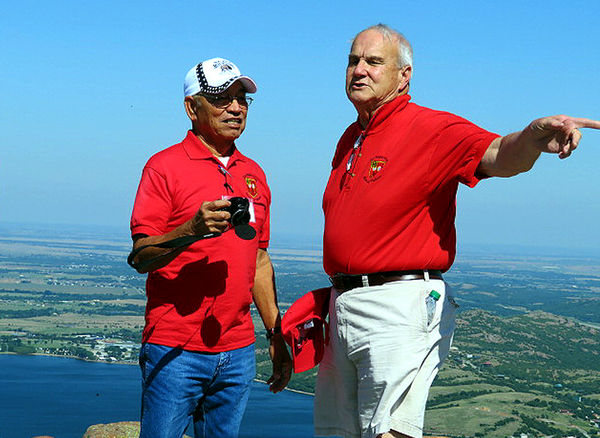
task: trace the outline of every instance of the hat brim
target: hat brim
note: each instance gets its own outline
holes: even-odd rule
[[[224,85],[226,86],[218,93],[213,93],[215,94],[219,94],[231,87],[235,82],[240,81],[244,87],[247,93],[255,93],[257,90],[257,85],[250,77],[241,75],[243,76],[238,76],[230,78]],[[210,94],[214,94],[206,91],[203,93]]]
[[[240,80],[244,86],[244,87],[248,93],[254,93],[258,90],[256,84],[250,77],[246,76],[241,76],[236,80]]]

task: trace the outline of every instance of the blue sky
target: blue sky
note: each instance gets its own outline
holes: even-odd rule
[[[238,147],[264,166],[273,192],[272,227],[274,236],[286,234],[321,235],[322,228],[321,200],[336,140],[357,115],[343,92],[345,68],[350,39],[360,30],[381,21],[403,32],[413,44],[415,60],[411,94],[415,103],[456,113],[500,135],[520,129],[537,117],[561,113],[600,119],[600,1],[450,1],[309,1],[297,2],[243,1],[112,1],[92,2],[23,0],[3,2],[0,24],[1,89],[0,100],[0,222],[108,225],[122,227],[126,235],[130,213],[143,165],[152,154],[181,140],[190,125],[182,106],[182,81],[188,69],[201,60],[219,56],[232,60],[258,83],[259,89]],[[565,162],[550,156],[541,158],[532,172],[512,179],[486,181],[474,189],[460,188],[457,225],[461,243],[498,243],[600,248],[599,195],[600,133],[587,130],[579,150]]]

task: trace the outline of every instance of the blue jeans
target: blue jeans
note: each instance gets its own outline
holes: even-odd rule
[[[254,345],[230,351],[215,354],[194,352],[147,343],[142,345],[140,356],[140,365],[142,373],[142,406],[140,438],[181,438],[192,418],[194,423],[194,438],[233,438],[237,437],[255,373],[255,360]]]

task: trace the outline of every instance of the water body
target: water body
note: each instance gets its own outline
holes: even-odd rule
[[[24,356],[0,354],[0,438],[28,438],[39,435],[48,435],[58,438],[81,438],[88,427],[94,424],[139,420],[140,389],[140,375],[138,366],[85,362],[74,359],[42,356]],[[312,396],[287,391],[274,395],[270,393],[265,384],[255,383],[242,425],[240,438],[312,438]]]

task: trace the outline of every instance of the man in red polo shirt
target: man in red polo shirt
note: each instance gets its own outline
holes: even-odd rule
[[[241,73],[233,63],[221,58],[213,58],[194,66],[186,76],[184,86],[184,106],[193,126],[183,141],[154,155],[144,167],[131,218],[131,230],[135,257],[132,261],[139,271],[149,273],[146,284],[147,302],[140,360],[143,380],[141,438],[181,437],[192,418],[196,437],[237,437],[255,371],[254,348],[254,330],[250,308],[253,300],[267,330],[274,373],[268,382],[273,393],[283,390],[290,378],[291,362],[280,329],[280,316],[277,304],[273,268],[268,254],[270,193],[263,170],[256,163],[239,152],[234,142],[244,132],[248,107],[252,100],[247,94],[257,91],[254,81]],[[231,225],[230,198],[247,199],[247,221],[252,234],[229,231]],[[205,238],[192,244],[190,240]]]
[[[497,176],[507,177],[529,170],[542,152],[555,153],[561,158],[567,158],[577,146],[581,137],[579,127],[600,128],[600,122],[563,116],[546,117],[534,121],[522,131],[502,137],[484,130],[455,115],[422,107],[410,102],[409,85],[412,73],[412,49],[404,36],[384,25],[377,25],[360,32],[353,41],[346,74],[346,93],[358,112],[358,120],[347,128],[338,143],[323,200],[325,218],[324,241],[324,267],[333,282],[330,303],[330,341],[319,369],[315,402],[315,427],[318,435],[340,435],[346,437],[421,437],[425,405],[430,385],[449,350],[454,328],[455,301],[441,275],[453,264],[456,249],[455,218],[456,195],[459,182],[473,187],[483,178]]]

